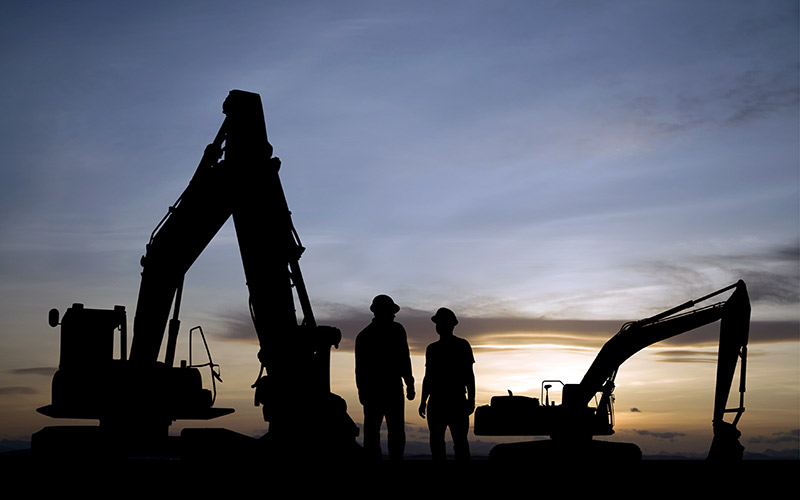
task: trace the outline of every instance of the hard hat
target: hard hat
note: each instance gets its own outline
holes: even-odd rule
[[[447,308],[440,308],[432,318],[431,318],[434,323],[454,326],[458,324],[458,321],[453,311]]]
[[[400,310],[399,306],[395,304],[391,297],[387,295],[377,295],[373,300],[370,310],[375,313],[387,312],[389,313],[396,314]]]

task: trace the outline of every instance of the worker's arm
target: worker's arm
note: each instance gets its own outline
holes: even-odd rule
[[[468,414],[473,414],[475,407],[475,378],[473,369],[471,364],[469,370],[467,377],[467,385],[466,383],[468,397],[467,404],[467,408]]]
[[[467,410],[468,414],[473,414],[475,407],[475,397],[476,393],[475,386],[475,377],[473,368],[475,361],[471,346],[467,343],[469,350],[469,354],[470,362],[465,375],[466,381],[467,397]]]
[[[427,366],[426,371],[423,378],[422,387],[422,391],[420,405],[418,411],[420,417],[424,419],[426,415],[426,407],[428,398],[430,394],[430,385],[427,374]],[[427,349],[426,351],[426,362],[428,356]]]
[[[425,419],[426,413],[426,406],[428,398],[430,393],[427,380],[427,377],[424,377],[422,384],[422,392],[420,404],[418,412],[421,418]]]
[[[398,324],[399,328],[402,332],[402,345],[404,349],[402,362],[403,364],[403,377],[406,387],[407,400],[413,400],[415,397],[415,392],[414,381],[410,356],[410,352],[407,340],[407,335],[404,328]]]

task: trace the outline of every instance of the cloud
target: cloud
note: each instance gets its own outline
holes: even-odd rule
[[[11,387],[0,387],[0,396],[11,396],[28,395],[35,394],[38,392],[35,388],[21,386]]]
[[[679,23],[687,30],[703,30],[703,36],[672,30],[671,49],[663,54],[660,68],[647,68],[650,72],[638,76],[638,80],[650,83],[640,89],[632,88],[623,105],[630,121],[657,134],[681,133],[703,126],[739,126],[786,111],[795,117],[798,104],[798,88],[796,6],[786,9],[752,9],[743,5],[743,9],[732,9],[722,16],[715,8],[713,13],[702,8],[692,7],[691,21]],[[681,46],[675,35],[691,42],[691,49]],[[707,30],[700,27],[703,19],[715,26],[715,30]],[[640,34],[640,40],[650,39],[649,34]],[[674,14],[680,9],[668,9]],[[655,79],[649,79],[647,75],[655,75]]]
[[[469,340],[475,350],[504,348],[511,349],[525,347],[531,344],[558,344],[568,346],[598,348],[617,331],[623,322],[615,321],[554,320],[513,316],[468,316],[468,308],[452,307],[460,319],[455,334]],[[334,326],[342,331],[343,339],[339,349],[353,350],[356,335],[373,319],[367,307],[363,309],[348,305],[329,303],[322,303],[316,318],[318,324]],[[436,308],[429,311],[408,307],[402,307],[396,318],[406,329],[410,348],[414,351],[423,351],[428,344],[438,339],[431,318]],[[234,313],[226,316],[227,333],[224,338],[236,341],[252,342],[256,338],[250,317],[243,313]]]
[[[726,85],[718,88],[710,80],[701,85],[694,83],[691,87],[683,88],[673,95],[665,92],[660,95],[643,94],[630,98],[622,107],[630,112],[629,118],[634,124],[661,135],[686,132],[701,126],[744,125],[750,121],[767,117],[785,110],[794,112],[798,106],[797,69],[789,66],[766,71],[755,69],[744,70],[723,80]]]
[[[708,264],[715,261],[718,266],[724,269],[729,269],[732,274],[737,275],[747,283],[751,301],[778,304],[783,305],[800,303],[800,241],[791,244],[775,246],[758,253],[708,257],[702,259]]]
[[[800,241],[789,244],[775,245],[756,252],[731,254],[705,254],[686,257],[679,263],[659,260],[640,263],[632,266],[642,273],[652,276],[652,280],[659,283],[680,285],[680,289],[696,290],[695,294],[713,288],[718,281],[720,274],[727,275],[731,282],[740,279],[746,282],[751,303],[759,303],[782,306],[800,304]]]
[[[52,377],[57,369],[54,367],[36,367],[32,368],[27,368],[10,370],[10,373],[17,375],[40,375],[48,377]]]
[[[644,436],[649,436],[654,437],[658,439],[662,439],[672,441],[676,438],[686,436],[686,433],[676,432],[657,432],[646,430],[633,430],[638,434]]]
[[[784,109],[796,110],[798,104],[797,71],[796,67],[792,66],[773,73],[768,73],[758,70],[749,70],[741,73],[735,81],[737,85],[728,90],[723,97],[729,106],[730,114],[725,121],[732,124],[739,124],[754,119],[761,118]]]
[[[677,350],[671,349],[669,350],[658,351],[654,353],[660,361],[678,363],[717,363],[717,356],[715,352],[700,351],[688,349],[683,349]]]
[[[796,445],[800,442],[800,429],[794,429],[787,431],[781,431],[765,436],[754,436],[747,439],[748,442],[754,444],[769,444],[792,443]]]
[[[455,334],[469,340],[476,352],[486,349],[514,349],[527,348],[532,345],[561,345],[565,348],[598,349],[617,332],[626,320],[559,320],[513,316],[471,316],[457,308],[453,308],[460,320]],[[356,336],[371,320],[372,316],[367,307],[363,310],[354,306],[330,303],[323,303],[316,317],[317,324],[335,326],[341,330],[343,338],[339,348],[345,351],[353,351]],[[438,339],[430,318],[434,312],[402,307],[396,319],[405,327],[412,352],[423,352],[428,344]],[[796,341],[800,324],[792,321],[752,321],[751,326],[750,342],[775,342]],[[717,322],[658,343],[659,345],[677,347],[717,345],[719,336],[719,326]],[[251,318],[243,313],[233,313],[224,317],[227,333],[222,337],[228,340],[253,343],[256,338]],[[672,349],[658,353],[664,362],[716,362],[716,353],[697,350]]]

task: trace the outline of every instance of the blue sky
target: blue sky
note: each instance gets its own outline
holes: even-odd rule
[[[369,320],[367,308],[374,294],[388,293],[416,319],[447,305],[466,318],[504,320],[625,320],[643,317],[745,278],[748,283],[757,320],[797,323],[800,300],[800,165],[798,138],[798,6],[792,1],[422,2],[81,2],[15,2],[2,8],[0,121],[5,153],[0,166],[0,304],[4,343],[0,386],[46,399],[47,384],[16,377],[13,371],[56,365],[57,333],[45,328],[46,309],[82,302],[95,308],[126,304],[132,318],[138,287],[139,259],[152,229],[183,189],[222,120],[221,104],[230,89],[259,92],[294,220],[307,251],[301,263],[318,316],[350,325]],[[183,311],[187,319],[227,330],[246,323],[246,293],[232,226],[227,225],[188,275]],[[788,343],[797,353],[797,329],[763,334]],[[413,330],[411,336],[423,346],[431,332]]]

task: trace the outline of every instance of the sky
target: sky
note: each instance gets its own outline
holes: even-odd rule
[[[742,441],[750,452],[800,448],[800,117],[798,110],[798,4],[793,1],[420,1],[234,2],[5,2],[0,19],[0,120],[4,153],[0,167],[0,440],[23,440],[52,421],[34,410],[49,403],[50,380],[58,362],[58,330],[47,326],[47,311],[80,302],[97,309],[125,305],[132,325],[145,242],[168,208],[180,195],[222,121],[221,104],[232,88],[261,94],[270,141],[282,162],[281,178],[305,252],[301,264],[318,322],[341,328],[345,340],[332,355],[332,383],[358,424],[362,416],[353,377],[353,339],[370,320],[369,304],[375,295],[386,292],[402,307],[397,317],[407,328],[417,384],[423,378],[425,345],[437,339],[429,316],[445,305],[461,319],[456,332],[474,345],[479,405],[507,391],[539,397],[542,379],[578,382],[603,343],[626,321],[642,318],[745,279],[753,306]],[[622,366],[617,381],[617,438],[639,444],[646,453],[705,453],[710,442],[716,329],[682,335],[641,352]],[[256,337],[247,312],[247,294],[233,228],[229,220],[187,275],[181,312],[184,328],[202,324],[225,383],[217,385],[217,405],[238,409],[217,424],[251,434],[265,429],[249,388],[258,373]],[[427,430],[411,401],[406,410],[410,441],[426,442]],[[478,450],[490,439],[470,435]]]

